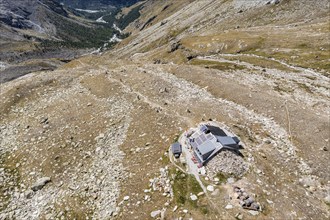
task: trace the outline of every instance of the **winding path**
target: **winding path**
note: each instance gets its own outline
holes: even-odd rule
[[[171,146],[169,149],[169,158],[172,164],[183,172],[187,174],[193,174],[200,185],[204,193],[207,195],[207,192],[206,188],[201,180],[199,176],[198,169],[197,165],[190,159],[193,157],[191,153],[188,148],[184,139],[184,134],[182,134],[179,139],[179,141],[182,146],[182,156],[184,156],[186,161],[187,166],[187,170],[186,171],[182,169],[183,168],[176,164],[171,153]]]

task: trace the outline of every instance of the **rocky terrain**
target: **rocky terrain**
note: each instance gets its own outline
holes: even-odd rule
[[[165,1],[149,0],[140,9],[141,16],[125,29],[133,34],[104,54],[84,56],[67,63],[56,70],[29,74],[1,85],[0,98],[0,219],[209,219],[326,219],[330,218],[329,145],[329,20],[329,4],[325,1],[290,0],[270,1],[211,0],[193,1]],[[228,151],[222,151],[206,167],[206,174],[200,178],[207,187],[206,194],[199,186],[194,177],[183,173],[171,164],[168,157],[169,146],[186,130],[208,120],[217,121],[240,138],[244,144],[241,157]],[[138,6],[132,6],[121,13],[126,14]],[[257,211],[244,208],[253,206],[259,206]]]

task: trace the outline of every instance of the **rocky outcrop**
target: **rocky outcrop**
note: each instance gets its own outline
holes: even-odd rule
[[[45,185],[51,181],[51,178],[49,177],[44,177],[39,179],[38,179],[36,183],[34,184],[33,185],[31,188],[33,191],[37,191],[42,189]]]

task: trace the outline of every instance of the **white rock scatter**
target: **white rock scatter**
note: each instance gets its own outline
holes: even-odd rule
[[[158,191],[163,192],[163,196],[165,196],[171,198],[173,197],[173,190],[170,182],[169,175],[169,171],[167,166],[164,168],[160,168],[160,176],[152,179],[150,179],[150,186],[153,191]]]
[[[0,219],[38,219],[44,217],[48,219],[59,219],[68,218],[81,209],[95,219],[105,219],[118,214],[119,210],[117,202],[120,192],[121,181],[128,176],[121,163],[125,155],[119,148],[125,139],[127,130],[130,124],[129,114],[131,107],[121,95],[105,98],[97,97],[79,83],[81,77],[68,89],[60,88],[41,93],[39,97],[23,106],[15,106],[12,113],[20,117],[21,121],[1,121],[0,152],[1,157],[9,161],[18,150],[32,156],[18,162],[14,167],[6,168],[0,168],[0,177],[1,183],[5,183],[5,193],[6,199],[0,198],[0,208],[6,207],[0,214]],[[62,104],[62,109],[66,110],[64,106],[74,102],[77,110],[82,108],[81,112],[86,111],[90,118],[84,122],[83,114],[76,120],[65,121],[65,115],[57,114],[63,110],[57,110]],[[99,133],[88,141],[74,138],[84,132],[89,136],[93,136],[84,129],[77,126],[87,126]],[[104,128],[99,132],[97,125],[102,117]],[[57,171],[59,166],[63,167],[61,172]],[[71,160],[63,160],[67,155]],[[104,110],[101,115],[99,112],[100,108]],[[79,203],[79,208],[73,205]],[[46,173],[47,169],[54,170]],[[32,160],[39,163],[32,164]],[[47,151],[54,153],[49,155]],[[25,178],[19,178],[19,174]],[[67,205],[70,201],[71,205]]]

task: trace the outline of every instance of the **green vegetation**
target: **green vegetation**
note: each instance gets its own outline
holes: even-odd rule
[[[274,90],[282,94],[283,93],[292,93],[293,91],[293,89],[288,87],[284,86],[284,84],[279,83],[275,82],[276,85],[274,86]]]
[[[324,51],[317,51],[312,48],[306,47],[301,47],[308,44],[301,44],[300,47],[298,46],[300,45],[296,46],[301,49],[299,49],[290,51],[291,52],[274,52],[268,53],[259,51],[253,52],[252,53],[260,56],[267,57],[271,57],[285,62],[291,65],[306,68],[310,68],[318,70],[322,70],[326,72],[321,73],[327,77],[329,76],[330,64],[329,62],[327,62],[329,58],[329,53],[330,49],[326,46],[324,46]]]
[[[219,180],[219,183],[225,183],[230,176],[230,175],[225,174],[221,172],[219,172],[219,174],[218,172],[216,176]]]
[[[207,199],[206,197],[199,197],[198,200],[194,201],[190,200],[190,195],[193,194],[197,195],[198,193],[203,192],[203,191],[198,182],[193,175],[184,174],[183,172],[179,170],[171,169],[170,172],[171,176],[174,176],[173,180],[174,184],[172,185],[173,189],[174,197],[175,202],[179,205],[185,206],[197,210],[203,214],[203,215],[207,215],[209,212],[209,208],[208,204]]]
[[[45,40],[41,41],[41,47],[46,49],[53,48],[60,48],[64,47],[69,48],[89,48],[100,47],[110,39],[114,32],[112,28],[107,25],[99,24],[92,24],[89,26],[84,25],[79,23],[73,22],[59,16],[50,15],[55,24],[57,28],[57,34],[63,41]],[[109,43],[108,47],[112,47],[114,43]]]
[[[203,66],[206,68],[208,68],[220,70],[240,70],[244,69],[244,67],[239,65],[227,62],[225,62],[211,61],[207,60],[194,59],[190,61],[190,64],[199,66]]]
[[[238,56],[234,57],[226,57],[226,59],[231,60],[237,60],[241,62],[245,62],[259,67],[272,69],[276,69],[289,72],[294,72],[295,70],[288,67],[276,61],[270,60],[265,58],[248,56]]]
[[[174,38],[176,37],[188,29],[188,27],[184,27],[186,28],[178,29],[174,29],[168,30],[170,31],[166,34],[167,35],[154,42],[155,43],[154,47],[159,47],[165,45]]]
[[[175,134],[174,143],[179,141],[180,135],[178,133],[176,136]]]
[[[329,206],[330,209],[330,203],[329,202],[325,202],[326,205]]]
[[[297,85],[308,93],[312,94],[313,92],[310,88],[310,87],[303,83],[297,82]]]
[[[60,27],[58,35],[60,36],[63,41],[43,41],[41,45],[45,47],[52,46],[72,47],[75,48],[85,48],[100,47],[112,36],[113,32],[112,28],[94,27],[87,27],[77,24],[72,23],[71,25],[64,25],[59,24]]]
[[[122,29],[126,28],[130,23],[137,19],[141,16],[140,11],[142,8],[144,4],[140,4],[134,8],[126,15],[119,19],[118,24],[118,26]]]
[[[161,158],[163,159],[161,160],[164,165],[168,165],[170,162],[168,155],[166,155],[164,154]]]
[[[174,180],[173,189],[175,200],[178,204],[180,204],[185,205],[188,201],[192,206],[196,207],[197,206],[197,202],[195,201],[191,201],[189,197],[190,197],[190,193],[196,194],[197,195],[198,193],[203,191],[199,184],[193,175],[188,175],[179,170],[179,171],[172,170],[171,173],[175,175]]]
[[[4,168],[6,174],[4,174],[10,178],[10,180],[6,184],[1,182],[0,187],[0,203],[3,203],[0,207],[0,212],[1,212],[6,209],[10,200],[10,198],[11,194],[6,194],[4,193],[14,188],[20,188],[20,182],[21,182],[18,168],[15,165],[14,161],[12,160],[8,160],[8,153],[4,153],[6,154],[0,155],[0,168]]]
[[[66,197],[60,202],[62,203],[57,203],[55,206],[57,213],[62,212],[65,219],[92,219],[94,211],[93,207],[88,207],[84,205],[86,202],[88,198],[87,197],[79,196],[74,196],[70,197]],[[71,208],[68,211],[67,207]]]

